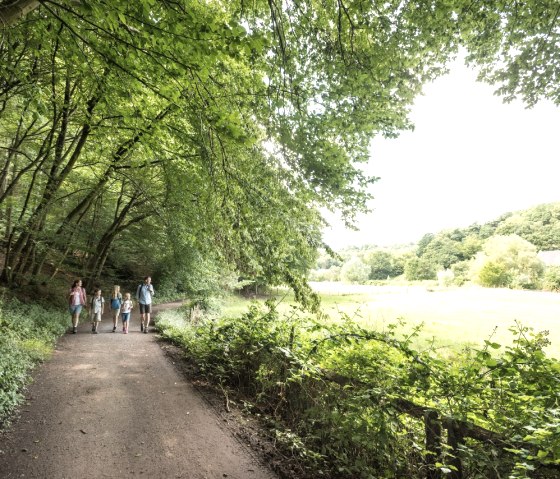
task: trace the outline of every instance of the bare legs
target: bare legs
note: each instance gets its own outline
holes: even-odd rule
[[[120,311],[120,309],[116,309],[118,310],[112,310],[113,318],[113,328],[112,332],[115,332],[117,327],[118,320]]]
[[[150,313],[145,313],[143,316],[142,320],[143,324],[143,329],[144,333],[146,333],[148,332],[148,328],[150,321]]]

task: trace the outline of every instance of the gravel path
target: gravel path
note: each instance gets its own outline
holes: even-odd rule
[[[88,324],[82,322],[77,335],[69,334],[60,339],[52,359],[35,370],[35,381],[28,389],[27,400],[10,430],[0,435],[0,478],[9,478],[122,478],[126,477],[212,479],[216,478],[255,479],[276,479],[276,475],[265,466],[223,426],[223,422],[166,357],[155,340],[153,332],[141,334],[136,313],[128,335],[111,332],[112,322],[106,318],[102,321],[99,334],[93,335]]]

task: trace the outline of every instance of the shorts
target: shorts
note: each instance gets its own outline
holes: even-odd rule
[[[91,321],[94,322],[100,322],[101,320],[102,313],[101,312],[95,313],[92,312],[91,315]]]
[[[82,305],[71,305],[70,307],[69,305],[69,310],[70,314],[74,315],[75,314],[80,314],[82,309]]]
[[[139,308],[140,314],[146,314],[144,313],[150,314],[151,312],[151,304],[147,304],[139,303]]]
[[[121,315],[123,323],[129,321],[130,317],[130,312],[122,312]]]

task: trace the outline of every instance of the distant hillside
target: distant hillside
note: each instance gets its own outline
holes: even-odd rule
[[[508,266],[498,270],[495,261],[489,261],[487,268],[494,275],[503,274],[496,281],[512,286],[538,288],[542,284],[550,289],[560,288],[560,278],[543,276],[543,264],[554,266],[554,262],[538,252],[549,252],[560,250],[560,202],[540,205],[529,209],[506,213],[494,220],[483,224],[473,224],[468,227],[443,230],[437,233],[427,233],[416,244],[392,246],[384,248],[372,245],[348,248],[338,251],[338,257],[332,257],[325,253],[320,256],[312,276],[315,280],[344,280],[354,282],[389,279],[403,275],[408,280],[430,280],[438,278],[438,272],[449,271],[455,282],[461,284],[473,276],[473,262],[490,238],[495,238],[501,246],[503,253],[498,261],[504,261],[504,256],[511,255],[511,262],[516,264],[521,256],[528,255],[524,267],[529,270],[521,273]],[[534,278],[525,285],[524,281],[529,277]],[[516,253],[515,248],[523,248]],[[551,269],[547,274],[553,274]],[[553,286],[546,286],[547,282]]]
[[[502,219],[495,230],[495,234],[505,235],[516,234],[533,244],[542,251],[560,250],[560,203],[551,203],[537,206],[533,208],[508,214],[508,216]]]
[[[528,209],[505,213],[493,220],[483,224],[475,223],[465,228],[461,228],[442,230],[437,233],[429,233],[420,238],[416,244],[421,247],[427,240],[443,236],[455,241],[461,241],[468,237],[476,237],[483,240],[495,235],[509,235],[516,234],[535,245],[539,251],[545,251],[560,250],[560,202],[543,204]],[[400,244],[387,247],[381,247],[374,245],[354,246],[341,249],[338,253],[374,250],[386,250],[396,253],[414,249],[414,245],[409,244],[405,245]]]

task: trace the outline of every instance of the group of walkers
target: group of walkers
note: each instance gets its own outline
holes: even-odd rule
[[[86,292],[82,285],[82,279],[76,279],[73,283],[68,295],[69,310],[72,318],[72,333],[76,334],[81,312],[84,309],[89,310],[89,316],[91,321],[93,334],[98,334],[98,328],[105,310],[105,300],[102,295],[102,289],[96,288],[91,299],[88,304]],[[122,321],[122,333],[128,334],[130,318],[134,305],[129,292],[121,294],[119,285],[114,285],[110,300],[110,305],[112,316],[113,325],[112,332],[116,332],[119,316]],[[147,334],[150,321],[152,298],[154,291],[150,276],[146,276],[141,284],[138,285],[136,292],[136,297],[139,307],[141,325],[140,327],[142,332]]]

